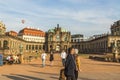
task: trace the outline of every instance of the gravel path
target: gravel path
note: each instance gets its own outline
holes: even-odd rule
[[[41,60],[39,59],[31,61],[33,62],[27,63],[26,63],[18,65],[9,65],[1,66],[0,69],[0,80],[58,80],[59,74],[59,72],[62,67],[61,60],[58,54],[55,54],[55,60],[53,66],[50,66],[49,60],[48,57],[46,63],[46,67],[41,67]],[[91,60],[83,57],[81,57],[81,64],[82,72],[80,72],[79,77],[79,79],[77,80],[120,80],[120,63],[117,63],[103,62]]]

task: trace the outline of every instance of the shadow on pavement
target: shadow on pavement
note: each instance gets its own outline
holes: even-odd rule
[[[12,75],[1,75],[4,76],[10,79],[15,80],[44,80],[46,79],[42,79],[29,76],[25,75],[14,74]]]
[[[59,78],[54,76],[53,77],[49,77],[53,79],[59,80]]]
[[[50,78],[52,79],[50,80],[54,79],[55,80],[59,80],[59,74],[47,73],[34,71],[28,71],[30,72],[39,74],[50,75],[49,79]],[[81,77],[80,76],[78,80],[95,80],[93,79],[85,78]]]
[[[36,67],[42,67],[42,64],[28,64],[29,66]],[[47,66],[48,66],[48,65],[47,64]]]
[[[47,73],[34,71],[28,71],[33,73],[42,74],[53,75],[57,75],[59,74]]]
[[[10,79],[15,80],[27,80],[27,79],[15,76],[9,75],[1,75],[4,76]]]
[[[79,77],[79,79],[77,80],[94,80],[96,79],[91,79]]]
[[[29,66],[36,67],[42,67],[42,64],[28,64]],[[53,66],[46,64],[46,66],[55,67],[61,67],[63,66],[55,65],[51,65]]]
[[[50,75],[50,77],[49,78],[58,80],[59,78],[59,74],[47,73],[34,71],[28,71],[30,72],[39,74]]]

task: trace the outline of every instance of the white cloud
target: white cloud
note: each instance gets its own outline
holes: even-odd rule
[[[57,23],[59,23],[64,26],[70,30],[74,33],[81,33],[88,34],[88,35],[92,32],[94,33],[101,32],[99,33],[104,32],[109,30],[109,26],[115,21],[116,21],[116,18],[112,18],[115,16],[118,17],[119,13],[120,14],[118,9],[111,8],[110,10],[106,11],[107,10],[106,8],[102,9],[95,8],[91,9],[80,10],[74,11],[76,10],[72,10],[69,8],[64,8],[60,10],[61,9],[46,7],[48,6],[43,6],[34,4],[28,0],[16,1],[18,0],[12,0],[11,2],[8,0],[4,0],[9,2],[7,3],[3,1],[0,1],[0,5],[1,4],[4,6],[0,6],[1,11],[0,16],[1,14],[0,19],[4,21],[9,30],[12,29],[12,30],[15,29],[18,31],[22,28],[21,21],[21,19],[25,19],[26,21],[26,25],[30,26],[41,27],[41,29],[45,30],[46,31]],[[91,0],[66,0],[72,2],[86,2]],[[30,5],[26,5],[27,2]],[[15,4],[11,5],[9,5],[13,3]],[[13,13],[8,13],[11,12]],[[19,6],[18,4],[19,2]]]
[[[64,2],[77,3],[85,3],[91,1],[91,0],[60,0],[60,1]],[[93,1],[94,1],[96,0],[92,0]]]

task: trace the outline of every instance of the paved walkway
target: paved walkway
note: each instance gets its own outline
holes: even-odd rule
[[[55,56],[55,60],[53,66],[50,66],[49,59],[47,59],[47,63],[46,67],[42,68],[41,65],[41,60],[39,59],[33,61],[29,63],[26,63],[18,65],[7,65],[0,67],[0,80],[58,80],[59,76],[59,72],[62,67],[61,60],[58,54],[56,55]],[[120,63],[117,63],[103,62],[91,60],[83,57],[81,57],[82,68],[82,72],[79,75],[79,80],[120,80]]]

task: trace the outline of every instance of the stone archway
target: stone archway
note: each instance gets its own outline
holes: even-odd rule
[[[60,45],[57,45],[56,47],[56,51],[59,52],[60,50]]]

